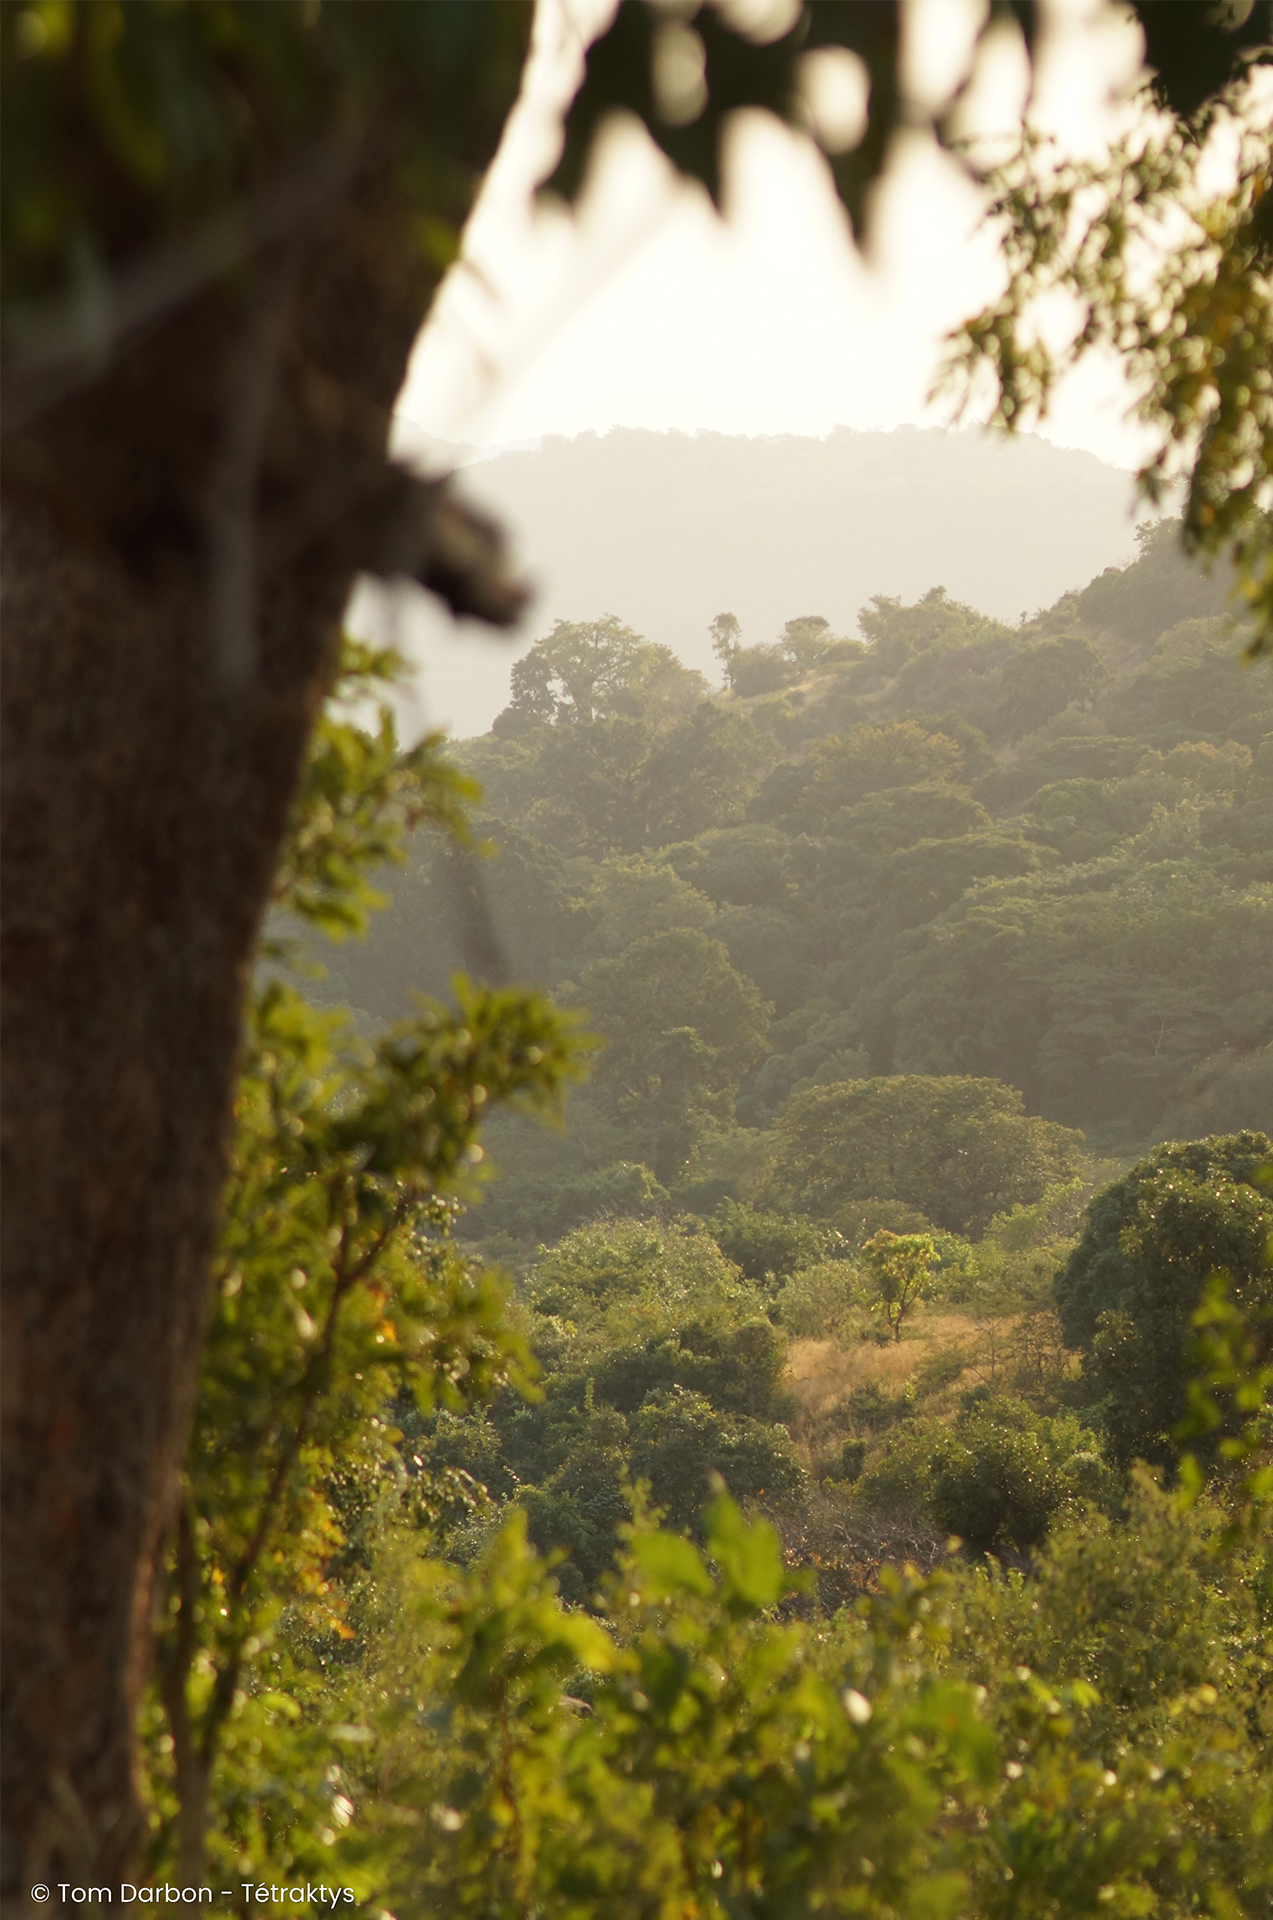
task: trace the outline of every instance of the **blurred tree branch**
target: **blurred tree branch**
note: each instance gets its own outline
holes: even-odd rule
[[[1058,378],[1096,347],[1114,348],[1138,397],[1137,412],[1156,443],[1136,476],[1141,498],[1156,506],[1182,487],[1184,544],[1206,560],[1227,552],[1237,571],[1240,594],[1256,624],[1250,653],[1273,652],[1273,203],[1269,155],[1273,113],[1269,92],[1244,75],[1186,120],[1160,113],[1137,138],[1122,141],[1100,162],[1068,161],[1050,144],[1029,135],[1011,158],[983,173],[992,196],[990,216],[1009,274],[1003,295],[955,335],[940,384],[969,404],[989,375],[995,424],[1011,430],[1044,416]],[[1039,304],[1057,294],[1068,297],[1072,317],[1062,344],[1050,346],[1038,317]],[[1207,177],[1224,145],[1232,148],[1225,188],[1208,187]]]

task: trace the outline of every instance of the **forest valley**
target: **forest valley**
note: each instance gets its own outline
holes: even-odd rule
[[[155,1877],[341,1883],[392,1915],[639,1917],[1253,1915],[1273,1911],[1269,1402],[1273,1226],[1273,682],[1165,520],[1140,531],[1138,559],[1010,627],[933,590],[914,606],[876,597],[848,638],[807,614],[757,645],[723,612],[712,626],[723,691],[612,616],[556,627],[514,667],[512,702],[483,739],[399,752],[389,717],[362,724],[399,662],[351,643],[297,803],[252,1010],[211,1330],[142,1726]]]

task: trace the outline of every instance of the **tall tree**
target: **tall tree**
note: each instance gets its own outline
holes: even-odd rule
[[[5,1810],[9,1882],[126,1878],[139,1828],[130,1751],[156,1552],[169,1519],[207,1313],[208,1279],[248,970],[310,728],[334,668],[341,615],[357,570],[416,575],[471,612],[506,620],[520,603],[489,529],[386,460],[387,425],[414,335],[514,100],[529,24],[526,7],[161,7],[3,8],[6,144],[7,439],[4,476],[5,1152]]]
[[[769,1012],[754,984],[733,969],[723,946],[695,929],[669,929],[633,942],[619,958],[598,960],[581,973],[578,994],[607,1044],[596,1073],[598,1095],[609,1111],[628,1128],[643,1160],[666,1182],[681,1172],[697,1132],[710,1114],[729,1116],[738,1082],[763,1052]]]
[[[588,721],[639,710],[650,700],[677,710],[690,707],[707,694],[702,677],[683,666],[669,648],[646,641],[611,614],[589,623],[556,622],[551,633],[536,643],[513,667],[511,714],[549,721]]]
[[[893,1199],[915,1208],[940,1227],[961,1234],[979,1234],[995,1214],[1039,1200],[1049,1186],[1072,1178],[1077,1168],[1082,1135],[1025,1113],[1020,1093],[996,1080],[957,1076],[897,1075],[811,1087],[795,1094],[778,1118],[768,1183],[776,1200],[827,1217],[850,1202]]]

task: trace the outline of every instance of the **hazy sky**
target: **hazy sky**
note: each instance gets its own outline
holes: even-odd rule
[[[506,526],[513,528],[539,593],[533,617],[510,642],[471,622],[454,624],[426,594],[375,590],[395,641],[424,662],[416,704],[402,709],[402,723],[414,734],[430,714],[463,735],[484,732],[508,699],[511,663],[557,619],[586,622],[610,611],[714,680],[720,676],[707,633],[715,614],[729,610],[741,621],[746,644],[772,641],[791,617],[818,614],[839,634],[854,634],[861,608],[877,593],[913,602],[934,587],[1010,623],[1133,556],[1129,477],[1084,451],[1058,448],[1034,435],[1002,438],[905,426],[885,431],[838,429],[825,437],[695,434],[617,427],[606,434],[548,438],[532,449],[505,452],[481,463],[472,481]]]
[[[860,431],[949,422],[950,404],[928,401],[946,332],[997,293],[1000,271],[991,239],[978,231],[979,201],[958,168],[925,137],[913,136],[882,189],[876,257],[865,263],[853,246],[824,164],[812,143],[762,115],[738,116],[726,161],[727,218],[718,218],[701,190],[680,184],[639,127],[616,129],[599,157],[576,217],[534,203],[532,182],[551,169],[560,111],[580,72],[580,45],[605,0],[542,0],[527,85],[466,236],[464,261],[451,275],[422,334],[398,408],[399,449],[437,463],[440,441],[488,450],[622,426],[753,435],[825,435],[839,425]],[[1074,150],[1098,147],[1128,115],[1116,97],[1139,68],[1140,32],[1102,0],[1052,0],[1032,115]],[[544,630],[549,612],[579,619],[602,609],[570,608],[569,579],[556,578],[511,649],[461,628],[470,657],[434,608],[415,605],[396,623],[422,667],[419,717],[472,729],[498,710],[510,660]],[[1132,469],[1144,445],[1116,364],[1094,361],[1067,382],[1040,432],[1061,447],[1082,449],[1115,466]],[[973,0],[912,0],[908,46],[913,81],[940,92],[942,77],[962,70],[982,8]],[[1024,97],[1025,57],[1015,30],[1002,27],[982,56],[966,122],[981,131],[1014,125]],[[366,593],[354,612],[355,625],[372,618]],[[770,0],[746,0],[754,14]]]
[[[945,333],[997,292],[1000,271],[990,236],[978,233],[978,199],[955,163],[917,134],[882,191],[878,257],[867,266],[853,247],[825,165],[811,143],[759,113],[738,124],[727,160],[728,218],[718,218],[701,190],[678,183],[640,128],[614,132],[575,221],[531,205],[530,184],[553,150],[556,111],[578,72],[578,17],[597,14],[592,0],[544,0],[527,90],[466,238],[467,266],[452,276],[425,330],[400,404],[403,445],[422,435],[492,445],[621,425],[748,433],[824,433],[837,424],[865,429],[945,421],[950,407],[926,402]],[[1041,56],[1033,119],[1075,148],[1096,145],[1126,116],[1109,98],[1138,69],[1140,33],[1099,0],[1054,0]],[[1059,400],[1044,434],[1118,465],[1134,466],[1142,441],[1124,419],[1129,401],[1116,366],[1093,363]],[[963,67],[980,9],[972,0],[913,0],[909,56],[920,86]],[[1020,111],[1026,70],[1019,37],[1004,27],[986,50],[965,119],[980,130],[1011,125]]]

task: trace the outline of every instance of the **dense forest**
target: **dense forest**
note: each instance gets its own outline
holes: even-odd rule
[[[861,615],[862,638],[837,639],[818,618],[793,618],[775,643],[747,647],[722,615],[717,642],[729,689],[722,695],[615,619],[559,628],[516,668],[513,704],[461,757],[485,791],[480,824],[497,857],[480,861],[435,838],[419,841],[368,941],[333,956],[329,989],[376,1021],[405,1012],[414,988],[444,993],[452,971],[506,969],[585,1006],[608,1044],[562,1147],[496,1129],[490,1147],[505,1176],[484,1203],[480,1230],[530,1244],[588,1216],[590,1198],[572,1187],[644,1165],[693,1212],[742,1191],[792,1100],[822,1085],[891,1075],[990,1078],[1018,1091],[1026,1113],[1083,1133],[1089,1153],[1128,1155],[1160,1139],[1258,1124],[1273,1103],[1273,1004],[1267,988],[1269,843],[1273,814],[1273,687],[1237,663],[1220,585],[1189,568],[1162,522],[1142,533],[1140,558],[1011,629],[933,591],[912,607],[877,599]],[[879,1189],[849,1198],[926,1200]]]
[[[1138,558],[1011,628],[933,590],[912,606],[877,596],[847,637],[810,613],[750,645],[729,612],[712,623],[720,689],[613,616],[557,625],[515,667],[510,707],[450,760],[357,723],[394,662],[354,646],[301,793],[255,1003],[212,1332],[145,1722],[155,1871],[339,1878],[400,1914],[917,1913],[1263,1913],[1273,1890],[1270,1804],[1260,1765],[1270,1670],[1263,1510],[1273,1093],[1269,830],[1273,823],[1273,684],[1165,521],[1141,531]]]

